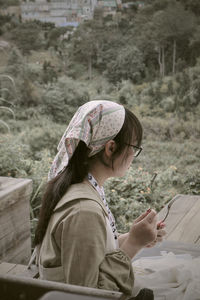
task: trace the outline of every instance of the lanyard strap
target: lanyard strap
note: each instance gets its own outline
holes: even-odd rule
[[[105,205],[106,209],[108,213],[109,220],[115,240],[117,240],[117,232],[116,228],[115,221],[113,214],[112,214],[110,209],[108,205],[105,197],[105,193],[103,187],[100,187],[95,179],[91,173],[88,173],[88,180],[96,190],[99,194]]]

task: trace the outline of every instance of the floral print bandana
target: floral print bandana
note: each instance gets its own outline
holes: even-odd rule
[[[69,159],[71,158],[80,140],[84,141],[90,150],[89,157],[90,157],[101,151],[106,143],[107,142],[115,137],[121,129],[124,122],[125,114],[125,110],[123,106],[111,101],[101,100],[87,102],[78,109],[68,126],[59,143],[58,148],[58,152],[54,160],[50,169],[48,178],[51,180],[61,172],[68,164]]]

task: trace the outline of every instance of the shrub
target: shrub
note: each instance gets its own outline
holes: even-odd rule
[[[61,77],[56,84],[46,90],[43,96],[43,102],[41,112],[51,117],[53,121],[67,124],[71,119],[78,107],[88,101],[89,101],[89,94],[87,90],[84,86],[81,86],[68,77]]]
[[[188,140],[191,138],[198,139],[200,136],[200,121],[198,120],[194,121],[192,117],[191,120],[186,121],[180,120],[180,122],[178,118],[173,118],[172,116],[168,115],[168,119],[164,119],[152,117],[142,117],[141,120],[144,130],[144,138],[149,140],[166,141],[174,141],[185,142],[183,141]]]
[[[31,155],[32,160],[37,159],[41,160],[40,159],[40,152],[44,150],[48,150],[51,155],[55,155],[57,150],[57,146],[61,138],[63,133],[66,128],[66,125],[56,124],[58,123],[53,123],[49,120],[46,118],[41,119],[40,117],[40,119],[34,121],[34,120],[30,121],[26,126],[20,136],[20,140],[24,143],[28,144],[32,153],[32,157]]]
[[[107,199],[114,215],[120,232],[124,232],[128,231],[134,219],[136,218],[150,207],[156,209],[158,212],[163,207],[165,203],[173,198],[176,194],[176,188],[173,186],[177,186],[180,181],[180,176],[177,175],[177,169],[174,165],[164,170],[154,174],[150,173],[141,167],[137,167],[133,165],[127,174],[122,178],[112,178],[107,181],[106,186]],[[171,184],[171,189],[167,189],[165,188]],[[153,183],[153,179],[156,177],[155,183]]]
[[[30,150],[28,145],[22,143],[19,139],[19,137],[15,137],[11,134],[5,134],[1,136],[0,161],[0,175],[2,176],[23,177],[27,177],[29,172],[31,168],[31,159],[28,158],[30,154]]]
[[[30,54],[31,49],[32,50],[36,50],[40,49],[44,47],[44,41],[43,37],[41,33],[41,25],[37,22],[31,21],[29,21],[25,23],[21,23],[17,26],[11,30],[7,34],[10,40],[16,44],[18,48],[22,51],[23,54]]]
[[[163,107],[164,111],[167,112],[173,112],[175,107],[175,102],[172,96],[168,96],[170,97],[164,98],[161,102],[161,107]]]
[[[128,80],[124,80],[119,84],[118,97],[119,101],[122,105],[126,105],[127,107],[131,108],[139,104],[139,100],[135,91],[135,86]]]
[[[114,83],[119,82],[122,80],[130,80],[135,83],[141,82],[142,74],[144,71],[145,67],[143,62],[144,58],[141,52],[135,45],[125,45],[127,46],[123,47],[123,51],[119,50],[115,58],[110,61],[107,65],[107,70],[103,73],[108,77],[109,81]]]

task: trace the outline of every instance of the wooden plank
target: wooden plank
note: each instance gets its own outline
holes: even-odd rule
[[[27,266],[26,264],[24,271],[17,275],[19,276],[33,278],[38,278],[39,276],[39,274],[38,267],[35,265],[30,266],[29,270],[27,267]],[[9,273],[10,275],[10,272]]]
[[[11,269],[8,273],[9,275],[22,276],[27,276],[25,275],[27,268],[27,266],[26,265],[16,264],[14,268]],[[28,272],[27,273],[28,275]]]
[[[0,211],[2,211],[9,206],[19,201],[25,196],[25,198],[31,194],[32,192],[32,180],[28,179],[23,179],[4,177],[0,177]],[[14,195],[16,197],[10,197],[10,194]]]
[[[4,275],[8,273],[10,272],[8,271],[11,271],[16,265],[17,264],[5,263],[7,262],[4,262],[0,263],[0,275]]]
[[[27,277],[32,278],[38,278],[39,276],[38,269],[39,268],[34,265],[32,265],[28,270],[27,265],[18,264],[14,264],[5,262],[1,262],[3,263],[0,263],[0,275],[11,275]]]
[[[0,258],[1,260],[3,256],[6,255],[6,251],[19,245],[19,242],[24,240],[28,238],[30,238],[30,228],[31,227],[27,226],[27,222],[24,223],[24,220],[23,223],[16,222],[16,228],[14,227],[13,226],[12,231],[6,233],[5,235],[1,236],[0,237]]]
[[[31,256],[31,241],[29,237],[27,239],[23,240],[19,240],[18,244],[14,247],[8,250],[2,259],[1,259],[2,261],[18,263],[18,262],[21,264],[27,264]]]
[[[186,195],[176,195],[176,201],[172,205],[168,216],[165,222],[166,224],[166,229],[167,233],[166,238],[167,240],[178,241],[194,244],[200,245],[200,217],[199,219],[200,211],[200,196]],[[159,219],[161,219],[165,216],[167,209],[167,204],[161,211],[158,215]]]
[[[30,222],[30,204],[29,202],[32,191],[32,181],[28,179],[20,179],[5,177],[0,177],[0,259],[7,262],[18,263],[26,263],[31,254],[31,245]],[[23,244],[24,248],[21,248]]]
[[[0,286],[1,296],[4,297],[5,290],[6,292],[7,299],[11,299],[13,300],[17,299],[21,299],[20,296],[23,291],[23,299],[33,300],[37,300],[48,291],[60,291],[70,293],[77,295],[84,295],[92,297],[95,299],[101,298],[106,299],[126,299],[122,293],[118,292],[111,291],[99,289],[85,287],[60,283],[49,281],[42,280],[23,277],[12,276],[8,275],[4,276],[0,275]]]
[[[28,225],[30,228],[29,222],[27,222],[27,218],[29,221],[30,207],[26,197],[22,198],[21,197],[21,201],[16,203],[16,202],[11,206],[6,207],[3,211],[0,212],[0,225],[1,223],[0,232],[0,237],[5,235],[11,231],[18,225],[17,222],[20,224],[24,224],[26,221]],[[1,198],[0,200],[1,202]]]
[[[193,204],[185,215],[176,226],[174,230],[172,231],[168,237],[168,239],[176,241],[178,240],[181,241],[188,243],[200,244],[200,217],[199,219],[200,211],[200,200],[198,201],[197,202]]]

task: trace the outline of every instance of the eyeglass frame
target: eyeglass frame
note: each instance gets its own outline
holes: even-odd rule
[[[139,147],[131,144],[126,143],[126,145],[130,146],[137,149],[138,150],[139,150],[136,156],[134,153],[134,157],[138,157],[141,152],[143,149],[143,147]]]

